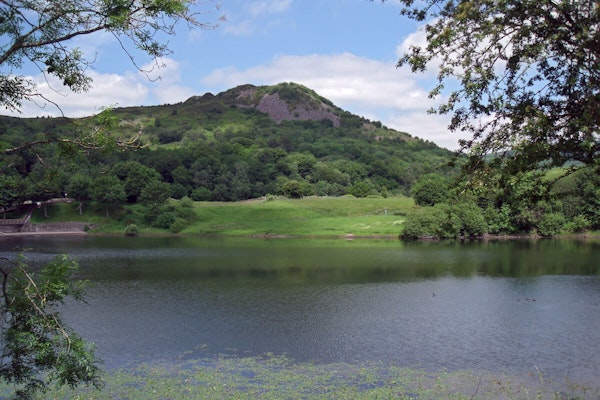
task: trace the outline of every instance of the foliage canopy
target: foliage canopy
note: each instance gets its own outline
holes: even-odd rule
[[[521,1],[487,0],[401,0],[404,6],[402,14],[425,23],[426,44],[415,44],[399,59],[398,66],[408,65],[414,72],[421,72],[436,64],[438,84],[430,91],[431,97],[447,93],[447,100],[435,112],[452,115],[450,129],[470,133],[471,139],[461,141],[461,148],[470,154],[469,170],[482,170],[484,165],[500,167],[509,174],[544,167],[562,166],[569,162],[578,167],[599,167],[598,156],[600,149],[600,8],[597,0],[525,0]],[[503,155],[487,163],[489,155]]]
[[[81,301],[83,294],[82,282],[71,278],[78,267],[77,263],[64,256],[58,257],[45,265],[39,272],[33,272],[22,255],[18,260],[12,262],[2,258],[3,264],[0,268],[0,276],[3,280],[0,310],[2,318],[0,378],[15,385],[17,398],[29,399],[37,392],[49,389],[51,383],[61,386],[66,385],[73,387],[82,383],[100,387],[99,371],[92,347],[63,323],[57,308],[68,296]]]
[[[69,44],[74,38],[103,31],[113,35],[133,61],[132,47],[156,59],[169,53],[168,45],[163,36],[174,34],[176,23],[183,21],[193,27],[206,28],[212,26],[198,21],[199,9],[213,2],[189,0],[135,0],[131,1],[115,0],[11,0],[0,3],[0,105],[8,109],[19,111],[23,102],[42,98],[32,79],[21,72],[25,64],[30,64],[46,75],[58,77],[63,85],[76,92],[87,91],[92,83],[87,70],[93,62],[79,49]]]

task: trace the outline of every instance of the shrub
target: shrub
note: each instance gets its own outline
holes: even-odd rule
[[[488,232],[492,234],[503,234],[510,233],[514,231],[510,218],[511,217],[510,206],[504,205],[499,209],[491,206],[486,209],[484,213],[485,219],[487,223],[488,227]]]
[[[473,202],[468,201],[450,206],[444,203],[436,205],[432,207],[424,207],[419,209],[415,212],[407,215],[404,225],[404,229],[401,237],[405,239],[432,238],[442,239],[451,238],[455,238],[461,236],[479,236],[487,232],[487,225],[482,210]]]
[[[208,188],[203,187],[199,187],[195,189],[194,189],[191,194],[191,199],[195,201],[208,201],[211,199],[212,193]]]
[[[161,130],[158,134],[158,139],[160,144],[166,144],[176,142],[180,142],[183,137],[184,132],[183,131],[175,130]]]
[[[446,236],[444,225],[447,221],[447,213],[445,207],[427,207],[419,209],[415,212],[408,215],[404,223],[404,228],[401,237],[404,239],[412,240],[422,238],[442,238]]]
[[[186,196],[190,193],[190,187],[179,183],[174,183],[169,186],[171,186],[170,197],[171,197],[175,199],[180,199]]]
[[[487,233],[488,229],[482,210],[472,201],[458,203],[453,205],[450,210],[450,222],[452,223],[453,229],[459,236],[479,236],[485,233]]]
[[[181,198],[179,202],[179,205],[184,208],[193,208],[194,204],[192,199],[190,197],[184,196],[186,197]]]
[[[188,221],[185,220],[181,218],[176,218],[174,222],[170,225],[169,229],[171,233],[179,233],[189,225]]]
[[[156,228],[163,229],[169,229],[172,224],[176,221],[176,217],[174,213],[172,212],[166,212],[161,214],[152,221],[151,225]]]
[[[281,191],[286,197],[293,198],[300,198],[314,194],[314,191],[311,185],[307,182],[303,180],[300,181],[296,180],[290,180],[286,182],[281,186]]]
[[[573,217],[571,221],[567,222],[564,227],[566,231],[574,233],[580,233],[585,232],[590,229],[591,225],[590,221],[583,215],[578,215]]]
[[[126,226],[125,231],[125,236],[134,237],[138,235],[139,233],[139,229],[137,225],[135,224],[130,224]]]
[[[563,229],[565,225],[565,219],[562,213],[558,212],[551,212],[543,215],[537,227],[538,234],[542,236],[553,236],[560,233]]]
[[[198,215],[194,209],[192,208],[185,207],[181,205],[179,205],[173,209],[174,212],[177,219],[182,219],[186,221],[188,221],[188,223],[193,222],[198,220]]]
[[[372,183],[368,180],[364,180],[362,181],[356,182],[348,189],[348,193],[358,198],[363,198],[368,196],[373,193],[374,189]]]

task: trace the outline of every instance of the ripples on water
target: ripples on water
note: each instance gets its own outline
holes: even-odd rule
[[[80,260],[81,275],[91,281],[86,304],[69,304],[64,313],[70,324],[97,344],[98,352],[109,368],[182,357],[199,358],[225,353],[256,356],[267,353],[284,354],[295,360],[319,363],[359,363],[378,362],[428,370],[474,370],[523,372],[539,369],[551,375],[592,381],[600,376],[600,286],[598,244],[549,241],[506,243],[405,245],[397,242],[382,242],[222,240],[189,238],[138,239],[134,241],[122,238],[29,239],[19,244],[35,249],[28,256],[40,263],[59,253],[69,253]]]

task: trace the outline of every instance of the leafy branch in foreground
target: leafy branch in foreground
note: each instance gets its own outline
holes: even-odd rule
[[[75,134],[70,136],[45,136],[7,148],[0,148],[0,156],[20,155],[27,150],[34,152],[39,160],[43,159],[35,150],[38,146],[42,146],[54,143],[58,144],[62,154],[68,153],[72,154],[79,150],[85,152],[95,150],[99,150],[107,152],[117,150],[134,150],[144,147],[139,141],[141,132],[131,137],[123,138],[119,138],[113,133],[118,124],[118,119],[113,113],[111,108],[104,108],[100,113],[89,119],[81,120],[71,120]]]
[[[102,384],[99,375],[99,370],[92,346],[67,327],[61,319],[58,308],[68,296],[76,300],[83,300],[83,282],[72,278],[78,267],[77,263],[63,255],[55,258],[35,273],[29,266],[24,256],[20,255],[16,261],[12,262],[6,259],[1,259],[9,266],[0,268],[0,276],[2,280],[1,307],[1,341],[0,379],[15,386],[15,397],[19,399],[30,399],[37,393],[46,391],[52,385],[73,387],[83,384],[100,388]]]
[[[397,64],[410,67],[413,72],[422,72],[435,65],[438,83],[430,92],[431,98],[444,94],[446,101],[432,112],[452,115],[450,130],[468,132],[472,138],[461,142],[462,149],[469,154],[468,171],[500,170],[509,175],[541,168],[561,167],[569,163],[598,170],[600,149],[600,10],[597,0],[533,0],[511,1],[483,0],[427,0],[423,1],[401,0],[404,6],[402,14],[424,23],[425,44],[413,43]]]
[[[214,24],[200,22],[199,15],[206,13],[199,8],[218,9],[218,5],[211,1],[193,0],[37,0],[2,0],[0,4],[0,105],[10,110],[21,111],[23,101],[34,101],[40,98],[47,100],[37,89],[32,77],[18,73],[25,63],[31,64],[47,77],[53,76],[59,79],[65,87],[74,92],[85,92],[90,88],[92,81],[87,71],[93,63],[80,49],[67,44],[78,37],[94,35],[99,32],[105,32],[115,37],[123,50],[133,62],[133,49],[156,59],[170,53],[168,43],[162,36],[174,35],[177,24],[182,22],[193,28],[212,28]]]

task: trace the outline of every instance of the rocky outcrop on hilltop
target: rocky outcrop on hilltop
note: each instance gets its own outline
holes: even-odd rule
[[[278,85],[257,87],[252,85],[243,85],[225,92],[226,96],[233,97],[236,106],[246,108],[250,107],[267,114],[277,123],[293,120],[308,120],[317,121],[328,120],[337,128],[340,124],[340,110],[330,102],[304,86],[293,83],[283,83]]]

